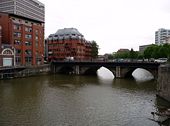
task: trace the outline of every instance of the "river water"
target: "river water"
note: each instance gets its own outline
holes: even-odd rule
[[[149,81],[138,81],[131,79],[114,79],[114,76],[107,73],[103,75],[99,71],[99,76],[86,76],[64,75],[46,75],[26,78],[22,78],[7,80],[0,80],[0,126],[158,126],[158,124],[148,119],[152,117],[151,112],[156,111],[157,98],[156,97],[156,86],[157,82],[153,80]]]

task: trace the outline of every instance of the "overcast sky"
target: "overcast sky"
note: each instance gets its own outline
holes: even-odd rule
[[[45,4],[45,36],[47,37],[51,34],[56,32],[58,29],[67,28],[76,28],[84,35],[85,39],[90,41],[95,40],[98,44],[100,49],[99,54],[111,53],[116,51],[121,48],[125,48],[137,50],[139,49],[139,45],[143,45],[150,44],[154,43],[154,37],[155,31],[159,29],[159,28],[163,28],[170,29],[170,0],[38,0]]]

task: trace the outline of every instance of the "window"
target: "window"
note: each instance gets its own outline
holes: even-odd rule
[[[40,59],[42,58],[36,58],[36,64],[39,65],[40,65],[42,60]]]
[[[35,44],[36,47],[38,47],[38,41],[36,41]]]
[[[26,66],[27,65],[31,65],[32,61],[32,57],[25,57]]]
[[[21,65],[21,57],[16,57],[15,59],[16,65]]]
[[[21,45],[21,41],[16,39],[15,41],[14,39],[14,44],[17,45]]]
[[[36,35],[38,35],[38,30],[35,31]]]
[[[15,52],[16,55],[21,54],[21,50],[20,49],[16,49]]]
[[[35,40],[38,40],[38,36],[37,37],[36,35]]]
[[[27,46],[31,46],[33,44],[31,42],[27,41],[25,41],[25,45]]]
[[[32,35],[28,34],[27,35],[26,33],[25,38],[30,39],[32,38]]]
[[[21,26],[16,24],[17,25],[12,26],[14,27],[14,30],[21,30]]]
[[[28,27],[25,27],[25,31],[28,32],[32,32],[32,28]]]
[[[19,32],[14,32],[14,37],[16,37],[20,38],[21,37],[21,33]]]
[[[25,54],[28,55],[32,55],[32,51],[30,50],[25,50]]]

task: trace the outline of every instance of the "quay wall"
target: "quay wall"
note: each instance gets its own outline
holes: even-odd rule
[[[10,71],[8,67],[8,70],[5,71],[5,70],[2,72],[0,72],[0,79],[6,79],[19,78],[24,77],[35,76],[40,75],[49,74],[51,70],[50,68],[50,64],[44,64],[46,65],[38,66],[28,66],[21,70],[14,70],[17,68],[11,68]]]
[[[164,65],[160,65],[158,72],[158,80],[157,91],[157,95],[170,102],[170,64],[166,64]]]

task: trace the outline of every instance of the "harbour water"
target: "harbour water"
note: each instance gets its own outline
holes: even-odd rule
[[[137,81],[134,79],[114,79],[114,76],[104,69],[105,73],[103,73],[101,69],[98,73],[98,76],[87,76],[65,75],[46,75],[26,78],[22,78],[7,80],[0,80],[0,126],[158,126],[158,123],[152,121],[148,118],[152,118],[151,112],[156,111],[157,102],[156,93],[156,86],[157,82],[154,80],[141,81]]]

